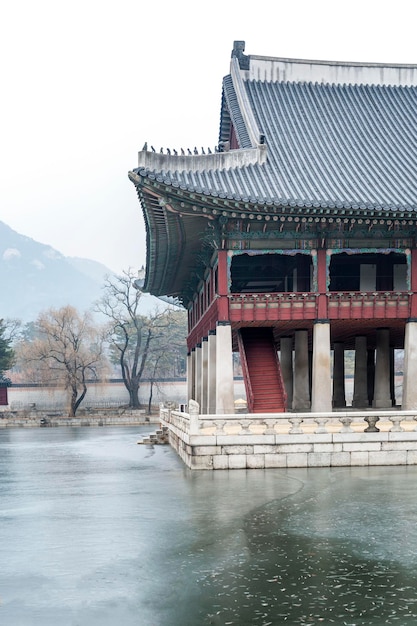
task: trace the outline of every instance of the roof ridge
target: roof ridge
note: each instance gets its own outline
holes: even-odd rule
[[[210,154],[183,154],[177,155],[158,153],[144,149],[138,153],[138,169],[146,169],[150,171],[189,171],[220,170],[243,166],[258,163],[262,164],[266,161],[267,155],[267,148],[266,143],[253,148],[234,149]]]

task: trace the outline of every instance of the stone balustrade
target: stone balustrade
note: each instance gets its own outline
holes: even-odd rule
[[[161,408],[160,416],[162,420],[170,423],[184,433],[190,433],[191,424],[194,420],[194,434],[205,435],[245,435],[313,434],[360,432],[406,432],[417,431],[417,411],[344,411],[328,413],[237,414],[233,415],[203,415],[193,416],[189,414],[165,408]]]
[[[168,427],[170,443],[189,467],[197,469],[233,469],[279,467],[313,467],[417,464],[417,411],[344,411],[329,413],[314,413],[207,415],[198,415],[198,406],[195,402],[188,414],[168,408],[161,408],[160,417],[162,424]]]

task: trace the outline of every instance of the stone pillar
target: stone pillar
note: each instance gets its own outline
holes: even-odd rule
[[[208,401],[207,414],[216,414],[216,332],[210,329],[208,337]]]
[[[395,351],[393,347],[390,347],[390,390],[391,404],[394,408],[396,404],[395,391]]]
[[[372,348],[368,348],[367,353],[367,379],[368,397],[368,401],[369,407],[373,405],[374,392],[375,374],[375,350]]]
[[[195,351],[195,397],[193,398],[201,407],[201,386],[202,368],[201,347],[201,343],[197,343]]]
[[[344,345],[343,342],[334,342],[333,363],[333,408],[341,408],[346,406],[345,383]]]
[[[187,404],[190,399],[194,399],[195,393],[195,349],[193,348],[191,352],[187,354]]]
[[[375,382],[373,406],[375,408],[389,408],[392,406],[390,388],[390,349],[389,342],[390,338],[389,333],[389,329],[385,328],[381,328],[376,330],[376,350],[375,373]]]
[[[293,397],[293,350],[292,352],[293,344],[293,339],[290,337],[283,337],[280,341],[280,359],[282,375],[287,399],[287,407],[292,407]]]
[[[330,322],[326,320],[315,321],[313,329],[313,352],[312,375],[312,385],[311,408],[311,412],[327,412],[332,411],[331,372],[330,333]]]
[[[403,391],[402,404],[402,410],[417,410],[417,318],[413,318],[407,321],[405,328],[404,357]]]
[[[202,415],[207,413],[208,399],[208,338],[204,337],[202,341],[201,354],[202,363],[201,374],[201,407],[200,411]]]
[[[216,332],[216,414],[234,414],[234,389],[233,366],[232,337],[230,322],[218,322]]]
[[[355,408],[365,408],[369,406],[368,399],[367,372],[367,338],[364,336],[356,336],[355,341],[355,355],[354,378],[354,385],[352,406]]]
[[[294,411],[299,411],[308,410],[310,407],[309,380],[309,365],[308,342],[308,330],[297,330],[295,333],[294,370],[293,387],[293,400],[292,407]]]

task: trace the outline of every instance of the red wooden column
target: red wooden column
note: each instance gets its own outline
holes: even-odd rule
[[[227,250],[218,250],[218,294],[219,298],[218,307],[218,321],[229,321],[229,310],[228,287],[227,258]]]
[[[317,249],[317,284],[319,296],[318,297],[318,319],[328,319],[327,306],[327,297],[326,293],[327,289],[327,279],[326,256],[326,249]]]

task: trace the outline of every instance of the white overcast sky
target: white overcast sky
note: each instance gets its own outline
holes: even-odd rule
[[[228,73],[233,40],[245,40],[247,54],[330,60],[417,63],[416,27],[417,5],[413,0],[331,0],[237,0],[155,0],[151,2],[127,0],[10,0],[0,4],[1,93],[0,104],[0,219],[22,234],[52,246],[67,256],[79,256],[100,261],[116,272],[145,263],[145,234],[140,205],[126,173],[137,165],[137,152],[146,141],[158,148],[214,147],[218,139],[222,77]]]

